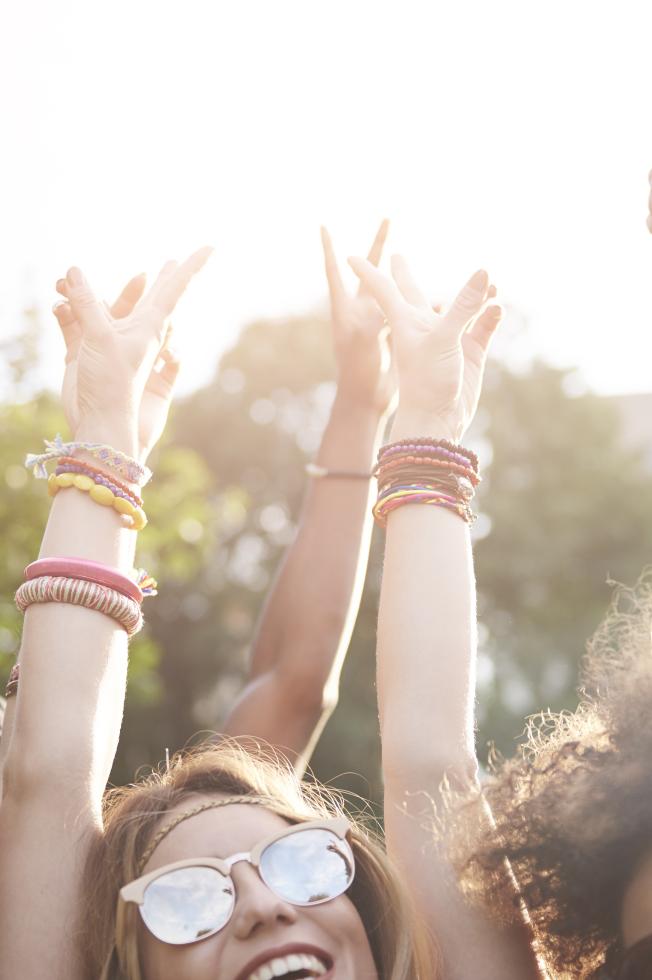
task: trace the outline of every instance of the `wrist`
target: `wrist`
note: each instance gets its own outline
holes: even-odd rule
[[[389,435],[389,441],[393,442],[412,437],[428,437],[436,439],[446,439],[452,442],[459,442],[463,434],[452,420],[423,410],[408,408],[401,409],[400,405],[394,418]]]
[[[74,441],[106,444],[123,453],[142,462],[139,446],[137,423],[129,418],[107,415],[98,417],[88,417],[81,420],[74,435]]]
[[[385,423],[387,416],[387,410],[382,410],[371,403],[361,400],[338,384],[331,412],[331,417],[340,416],[346,418],[349,423],[370,428],[378,429]]]

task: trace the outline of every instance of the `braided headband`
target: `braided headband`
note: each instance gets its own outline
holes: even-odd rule
[[[269,805],[275,803],[271,798],[248,796],[235,796],[224,799],[218,799],[202,803],[195,807],[176,815],[156,833],[141,856],[138,864],[137,875],[139,877],[154,851],[162,840],[177,826],[182,822],[204,811],[231,805]]]

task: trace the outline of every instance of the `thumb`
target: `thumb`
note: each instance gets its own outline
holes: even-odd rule
[[[108,317],[105,307],[96,297],[80,269],[73,267],[68,271],[66,279],[68,287],[68,293],[70,304],[83,330],[87,331],[89,335],[98,335],[103,333],[108,325]]]

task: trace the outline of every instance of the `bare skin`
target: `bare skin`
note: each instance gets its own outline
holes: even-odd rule
[[[467,907],[458,893],[444,847],[434,843],[431,827],[432,805],[439,802],[443,777],[460,787],[474,783],[477,769],[473,733],[476,641],[475,583],[468,526],[455,515],[440,507],[402,506],[388,516],[378,632],[378,686],[385,789],[385,822],[388,853],[399,866],[425,924],[438,939],[446,965],[446,975],[461,980],[523,980],[540,976],[527,931],[506,933],[494,927],[483,915]],[[403,258],[392,258],[392,278],[384,276],[362,259],[350,259],[352,267],[373,293],[389,320],[399,376],[399,407],[392,427],[391,440],[420,436],[461,440],[477,409],[488,346],[502,314],[499,307],[486,305],[494,291],[485,272],[475,273],[446,313],[435,312],[412,278]],[[478,820],[486,819],[480,806]]]
[[[146,980],[213,980],[217,976],[230,980],[255,971],[246,967],[262,956],[267,960],[307,946],[322,951],[324,958],[334,964],[327,980],[378,980],[373,957],[364,927],[355,907],[346,894],[318,906],[301,908],[281,900],[264,884],[253,866],[243,862],[235,865],[232,871],[236,900],[233,916],[221,931],[199,942],[175,947],[159,941],[144,926],[140,928],[139,945]],[[286,824],[281,817],[260,807],[232,805],[219,810],[210,810],[182,822],[158,846],[146,867],[145,873],[176,861],[204,855],[226,857],[238,853],[248,853],[258,841],[283,829]]]

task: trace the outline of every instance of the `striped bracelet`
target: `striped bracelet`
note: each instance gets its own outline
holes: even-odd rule
[[[114,619],[131,637],[142,628],[143,620],[140,605],[134,600],[113,589],[94,582],[68,577],[41,576],[24,582],[15,593],[15,601],[19,610],[24,613],[28,606],[35,603],[62,602],[85,607],[97,611]]]

